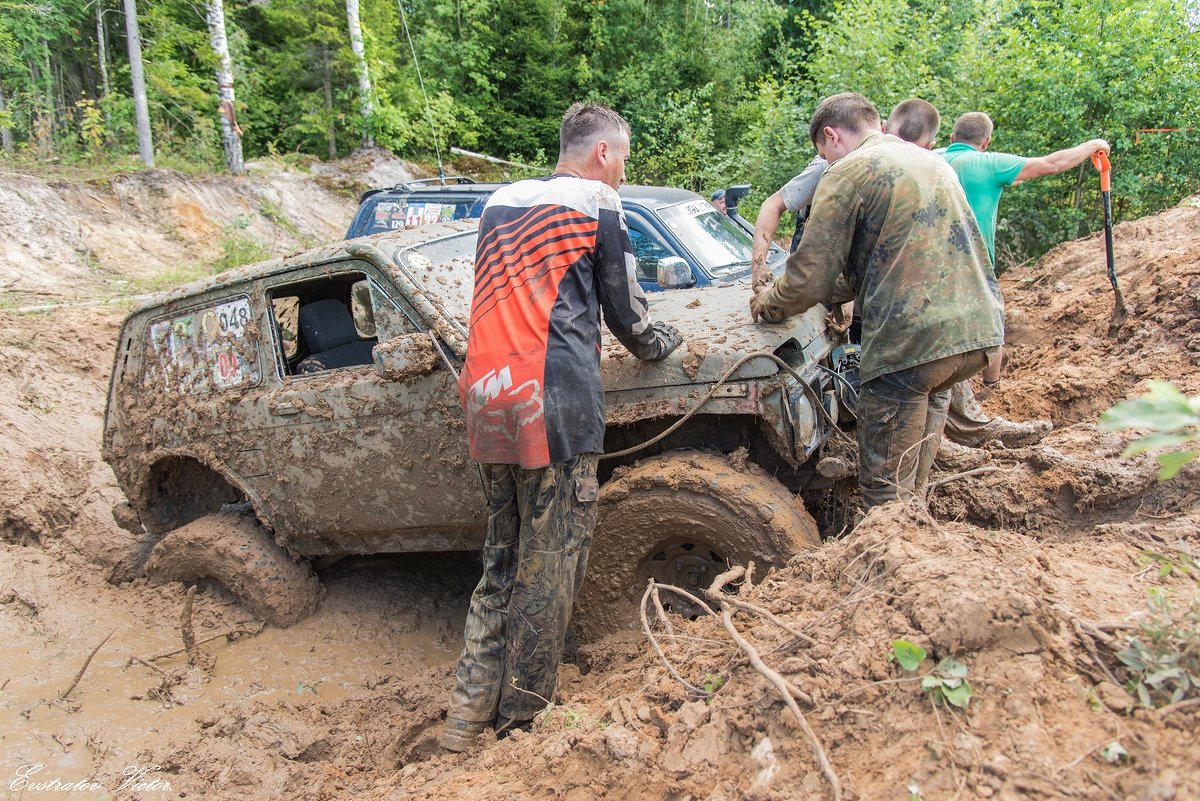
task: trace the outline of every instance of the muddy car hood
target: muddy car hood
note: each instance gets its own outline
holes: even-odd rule
[[[756,324],[751,321],[749,311],[750,292],[748,286],[731,286],[657,293],[650,301],[650,314],[654,320],[671,324],[684,336],[684,343],[662,362],[645,362],[633,357],[606,328],[604,332],[601,369],[604,387],[609,391],[715,382],[742,357],[754,352],[773,352],[793,339],[799,348],[806,348],[823,335],[825,310],[820,306],[780,324]],[[771,360],[754,359],[741,366],[733,377],[747,379],[774,374],[778,368]]]
[[[757,351],[773,352],[793,339],[798,348],[807,348],[823,336],[825,309],[821,306],[779,324],[754,324],[749,316],[749,284],[650,293],[651,318],[674,325],[684,337],[684,344],[662,362],[644,362],[631,355],[605,327],[603,333],[601,373],[607,391],[686,385],[715,382],[742,357]],[[473,276],[474,237],[461,234],[431,238],[416,248],[407,248],[382,238],[376,241],[394,246],[391,260],[402,281],[412,284],[416,295],[428,299],[427,316],[442,318],[434,327],[460,356],[465,356],[465,337]],[[744,379],[774,374],[778,367],[767,359],[755,359],[740,367],[734,377]],[[363,246],[351,244],[346,248],[354,253]]]

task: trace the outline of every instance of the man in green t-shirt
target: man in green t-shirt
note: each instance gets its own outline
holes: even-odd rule
[[[976,217],[994,268],[995,260],[995,235],[1000,197],[1005,188],[1027,180],[1057,174],[1076,167],[1097,151],[1109,152],[1109,143],[1102,139],[1094,139],[1071,148],[1060,150],[1041,157],[1023,157],[1010,154],[986,152],[994,129],[993,120],[984,112],[968,112],[956,120],[951,136],[951,144],[942,154],[958,176],[968,201]],[[991,385],[1000,379],[1000,360],[995,360],[983,374],[984,384]]]
[[[1108,152],[1110,147],[1106,140],[1096,139],[1040,157],[1025,157],[1004,153],[987,152],[994,127],[991,117],[981,112],[969,112],[958,118],[954,125],[950,146],[941,153],[957,174],[983,234],[993,265],[995,261],[995,234],[999,201],[1004,188],[1026,180],[1057,174],[1077,166],[1098,151]]]

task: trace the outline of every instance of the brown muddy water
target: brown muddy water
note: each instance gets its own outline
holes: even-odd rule
[[[158,772],[151,760],[164,743],[184,743],[229,710],[309,702],[325,704],[367,695],[380,682],[394,676],[449,685],[450,671],[459,652],[469,594],[479,576],[478,555],[458,554],[352,557],[319,571],[327,594],[316,613],[288,630],[268,627],[230,642],[221,637],[199,647],[216,659],[211,675],[188,665],[185,653],[154,661],[149,658],[181,647],[182,585],[106,585],[84,567],[72,567],[46,551],[9,546],[0,566],[0,747],[3,753],[0,797],[7,799],[53,798],[176,798],[169,775]],[[201,585],[192,610],[196,640],[232,629],[256,629],[258,624],[219,587]],[[112,632],[66,700],[58,696],[68,688],[91,651]],[[162,672],[130,660],[142,656]],[[117,594],[126,604],[109,602]]]

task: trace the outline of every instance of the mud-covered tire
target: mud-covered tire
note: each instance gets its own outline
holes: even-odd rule
[[[645,460],[604,485],[585,579],[576,608],[576,621],[582,636],[589,641],[617,630],[636,627],[640,602],[649,577],[701,592],[729,565],[754,561],[759,575],[769,566],[779,566],[798,553],[820,545],[819,529],[800,498],[751,463],[735,468],[724,457],[702,453],[676,453]],[[683,604],[664,595],[663,602],[673,602],[678,612]]]
[[[290,626],[312,613],[321,600],[322,592],[320,582],[307,564],[293,560],[253,516],[231,512],[223,512],[208,515],[171,531],[153,548],[145,565],[145,574],[155,583],[174,581],[192,582],[206,577],[220,582],[256,615],[270,624],[282,627]]]

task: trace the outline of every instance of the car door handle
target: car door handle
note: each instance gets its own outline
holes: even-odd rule
[[[304,410],[304,404],[295,395],[288,394],[272,397],[267,404],[269,412],[278,416],[287,416],[299,414]]]

